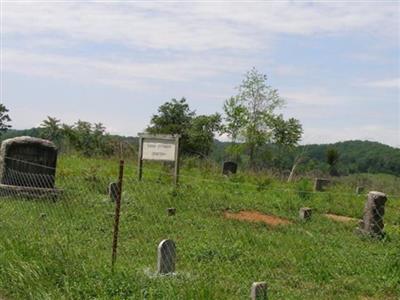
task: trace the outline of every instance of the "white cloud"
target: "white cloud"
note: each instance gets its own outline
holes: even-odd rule
[[[283,1],[281,2],[193,2],[188,3],[132,2],[127,3],[81,2],[64,3],[60,2],[50,3],[15,3],[5,2],[4,7],[4,32],[8,35],[20,35],[34,39],[46,39],[48,35],[60,36],[65,39],[78,40],[82,42],[117,43],[133,48],[156,49],[174,49],[194,51],[201,51],[213,49],[262,49],[277,34],[287,34],[308,35],[322,33],[346,33],[358,30],[393,37],[397,34],[396,4],[360,3],[355,4],[321,3],[301,3]]]
[[[346,99],[342,97],[334,95],[325,90],[321,88],[312,88],[307,90],[292,91],[288,91],[282,90],[281,92],[281,96],[286,99],[288,106],[292,106],[296,107],[301,106],[307,108],[313,107],[319,109],[322,107],[330,107],[334,105],[336,106],[340,103],[345,103]]]
[[[392,88],[400,90],[400,77],[398,78],[392,78],[379,80],[371,81],[365,81],[358,84],[358,85],[376,88],[387,88],[391,89]]]
[[[305,127],[302,142],[302,144],[319,143],[332,143],[340,141],[353,140],[366,140],[379,142],[391,145],[391,146],[400,148],[400,128],[392,128],[386,127],[380,124],[368,124],[370,125],[356,126],[348,126],[341,128],[339,124],[336,128]]]
[[[395,35],[398,22],[393,9],[396,5],[356,4],[281,2],[167,2],[89,2],[16,2],[3,3],[3,48],[7,47],[4,60],[8,70],[42,76],[50,76],[109,84],[124,87],[146,86],[145,80],[187,80],[237,71],[242,72],[258,62],[265,63],[267,55],[260,57],[260,53],[268,54],[280,34],[300,35],[329,34],[346,34],[353,31],[373,32],[378,35]],[[303,71],[290,66],[279,65],[275,69],[276,74],[283,76],[300,76]],[[143,61],[141,56],[135,58],[135,51],[152,52],[148,62]],[[122,56],[116,49],[124,51]],[[96,53],[101,48],[102,54]],[[82,54],[82,48],[87,50]]]
[[[4,70],[27,75],[41,76],[65,79],[81,82],[95,82],[120,87],[133,89],[144,88],[157,88],[157,84],[152,84],[152,81],[160,80],[169,82],[180,81],[187,81],[204,78],[209,78],[221,73],[243,71],[248,65],[238,59],[234,64],[231,58],[227,57],[210,57],[182,59],[177,59],[173,61],[135,62],[124,60],[111,60],[87,59],[83,57],[71,57],[60,55],[41,55],[37,53],[27,53],[6,48],[3,52],[5,62],[3,66]]]

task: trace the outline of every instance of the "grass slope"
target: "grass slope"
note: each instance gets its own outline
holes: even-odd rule
[[[108,201],[105,190],[109,181],[116,177],[117,162],[109,160],[86,160],[75,157],[62,157],[58,170],[57,185],[65,189],[63,198],[56,202],[2,198],[0,202],[0,293],[9,299],[248,299],[251,282],[264,280],[268,282],[270,299],[400,299],[400,198],[390,197],[385,216],[387,237],[381,241],[362,239],[353,234],[354,223],[343,224],[325,218],[322,214],[328,212],[361,218],[365,197],[354,195],[352,184],[339,183],[326,193],[310,194],[310,182],[303,181],[290,185],[259,175],[243,174],[227,179],[209,169],[183,168],[179,189],[173,188],[168,177],[155,165],[145,166],[144,182],[136,182],[134,162],[127,162],[122,208],[118,259],[114,274],[110,270],[112,232],[114,205]],[[176,242],[178,258],[176,275],[160,277],[155,274],[157,245],[163,238],[171,238]],[[224,219],[223,214],[226,209],[235,212],[243,209],[256,210],[290,219],[295,224],[273,228],[263,224]],[[298,209],[304,206],[314,207],[313,220],[304,223],[297,220]],[[386,182],[392,192],[399,192],[391,184],[397,180],[378,177],[376,181],[384,188]],[[177,207],[177,216],[167,216],[167,207]],[[370,185],[374,184],[373,178],[369,177]]]

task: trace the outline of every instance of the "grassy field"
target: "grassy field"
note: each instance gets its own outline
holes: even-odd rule
[[[4,198],[0,199],[0,295],[6,299],[248,299],[251,283],[255,281],[267,281],[270,299],[400,299],[400,201],[399,178],[380,175],[359,175],[341,179],[325,193],[311,193],[312,182],[304,179],[289,185],[263,174],[242,174],[229,178],[222,177],[212,166],[199,168],[194,162],[183,165],[180,188],[174,188],[164,169],[156,165],[145,165],[144,181],[138,182],[135,175],[136,169],[134,162],[127,161],[123,196],[117,264],[113,273],[110,267],[114,204],[109,201],[106,192],[108,183],[117,177],[118,164],[117,160],[84,159],[77,157],[61,157],[57,174],[57,186],[65,190],[58,202]],[[361,219],[366,195],[355,196],[354,190],[358,182],[362,182],[370,190],[376,189],[390,194],[386,209],[385,220],[386,237],[379,241],[361,238],[353,233],[357,222],[341,223],[328,219],[322,214],[333,213]],[[156,276],[156,251],[158,243],[165,238],[173,239],[177,246],[177,273],[173,276]],[[275,227],[260,223],[254,223],[223,218],[225,211],[237,212],[242,210],[258,211],[290,220],[293,224]],[[298,221],[298,209],[305,206],[314,208],[313,217],[309,222]],[[167,207],[176,207],[176,216],[167,216]]]

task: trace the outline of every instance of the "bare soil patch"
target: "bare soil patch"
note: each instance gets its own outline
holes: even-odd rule
[[[356,222],[360,220],[359,219],[350,217],[344,216],[333,214],[324,214],[324,216],[332,220],[344,223],[352,222]]]
[[[225,212],[224,214],[225,218],[245,221],[252,222],[261,222],[271,226],[286,225],[293,223],[286,219],[272,215],[268,215],[255,211],[241,211],[237,213]]]

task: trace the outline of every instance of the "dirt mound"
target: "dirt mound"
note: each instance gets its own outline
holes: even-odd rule
[[[227,212],[224,213],[225,218],[245,221],[252,222],[262,222],[268,225],[274,226],[281,225],[287,225],[293,223],[289,221],[289,220],[272,215],[268,215],[255,211],[240,211],[239,213],[235,213]]]
[[[332,220],[345,223],[351,222],[355,222],[359,221],[359,219],[350,217],[344,216],[333,214],[324,214],[324,216]]]

